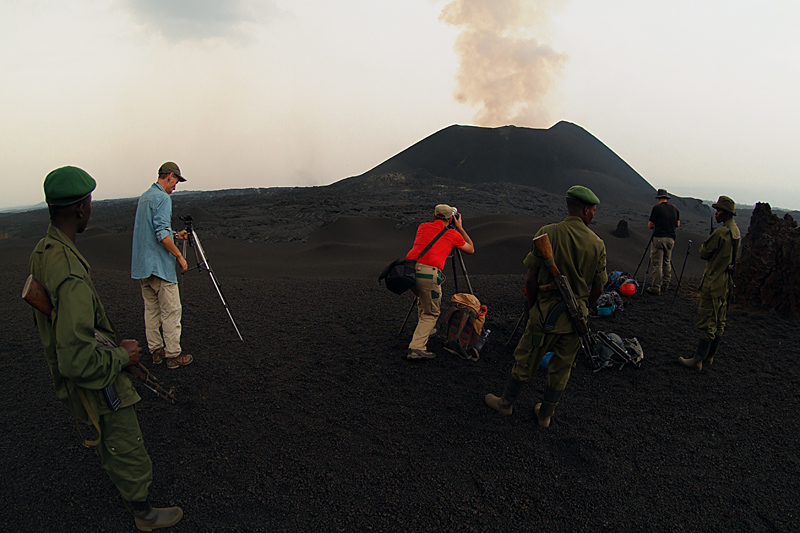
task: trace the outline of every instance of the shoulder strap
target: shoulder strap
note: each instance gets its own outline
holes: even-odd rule
[[[450,228],[446,225],[430,242],[422,251],[418,256],[416,260],[418,261],[421,257],[425,255],[437,240]]]

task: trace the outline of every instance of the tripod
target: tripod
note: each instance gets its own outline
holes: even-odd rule
[[[692,240],[688,240],[688,245],[681,272],[680,277],[679,275],[675,293],[673,297],[673,304],[675,300],[679,291],[687,260],[690,253],[692,244]]]
[[[454,278],[455,292],[459,294],[458,279],[458,275],[456,265],[456,256],[461,267],[461,270],[467,284],[470,294],[474,294],[469,278],[463,258],[463,256],[459,248],[453,247],[451,253],[448,257],[448,259],[452,259],[453,273]],[[397,335],[403,334],[402,333],[412,312],[419,299],[415,296],[400,328]]]
[[[652,233],[650,239],[648,242],[635,272],[634,273],[633,278],[635,281],[640,267],[645,257],[650,249],[653,239],[653,235]],[[645,274],[642,283],[643,289],[647,281],[649,269],[651,264],[651,259],[652,258],[648,257],[648,262],[645,269]],[[670,268],[676,279],[680,278],[671,260],[670,261]],[[685,267],[685,261],[684,264]]]
[[[201,272],[204,270],[208,272],[215,288],[235,330],[240,340],[244,341],[235,322],[222,292],[217,279],[207,260],[198,236],[196,232],[193,228],[193,223],[191,215],[187,215],[179,218],[185,223],[188,235],[183,244],[183,255],[187,258],[186,249],[187,243],[194,251],[196,265],[188,269],[187,272],[196,268]]]

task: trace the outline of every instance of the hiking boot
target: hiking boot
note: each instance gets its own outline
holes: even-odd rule
[[[513,376],[509,376],[502,397],[498,397],[490,393],[485,396],[485,403],[500,414],[506,416],[512,414],[512,407],[515,402],[524,383],[525,382],[516,380]]]
[[[406,356],[408,360],[412,360],[431,359],[435,358],[435,354],[426,350],[418,349],[409,349]]]
[[[699,340],[695,356],[691,358],[679,357],[679,363],[688,368],[697,370],[698,371],[702,370],[703,362],[706,358],[708,356],[712,341],[704,339]]]
[[[173,357],[167,357],[167,368],[171,369],[175,369],[181,366],[185,366],[193,362],[193,356],[190,354],[185,354],[181,353],[179,356]]]
[[[654,295],[659,295],[662,293],[661,292],[660,288],[652,286],[646,289],[647,292]]]
[[[550,422],[562,394],[564,390],[556,390],[549,387],[546,387],[543,397],[543,401],[534,405],[534,412],[537,417],[538,423],[541,427],[549,427]]]
[[[165,358],[165,353],[163,348],[160,348],[155,350],[151,353],[152,357],[152,362],[157,365],[162,363],[164,356]]]
[[[136,527],[141,531],[153,531],[151,530],[172,526],[178,523],[183,517],[183,511],[180,507],[158,508],[153,508],[148,500],[141,502],[126,502],[126,506],[134,515]]]

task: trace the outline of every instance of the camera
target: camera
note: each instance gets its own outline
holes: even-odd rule
[[[184,216],[180,216],[179,219],[185,223],[185,229],[190,233],[192,233],[193,227],[193,220],[191,215],[189,214],[188,214]]]

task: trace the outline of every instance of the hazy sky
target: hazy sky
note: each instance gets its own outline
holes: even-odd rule
[[[139,196],[154,180],[161,162],[175,160],[189,181],[180,190],[327,184],[362,173],[432,133],[453,124],[547,128],[561,120],[577,123],[605,143],[648,181],[677,195],[713,199],[724,193],[741,203],[768,201],[774,206],[800,209],[797,126],[800,121],[800,43],[795,26],[800,17],[800,1],[785,1],[497,0],[271,0],[69,0],[0,0],[0,57],[2,116],[0,123],[0,208],[42,202],[42,180],[51,169],[68,164],[82,167],[98,180],[95,199]]]

